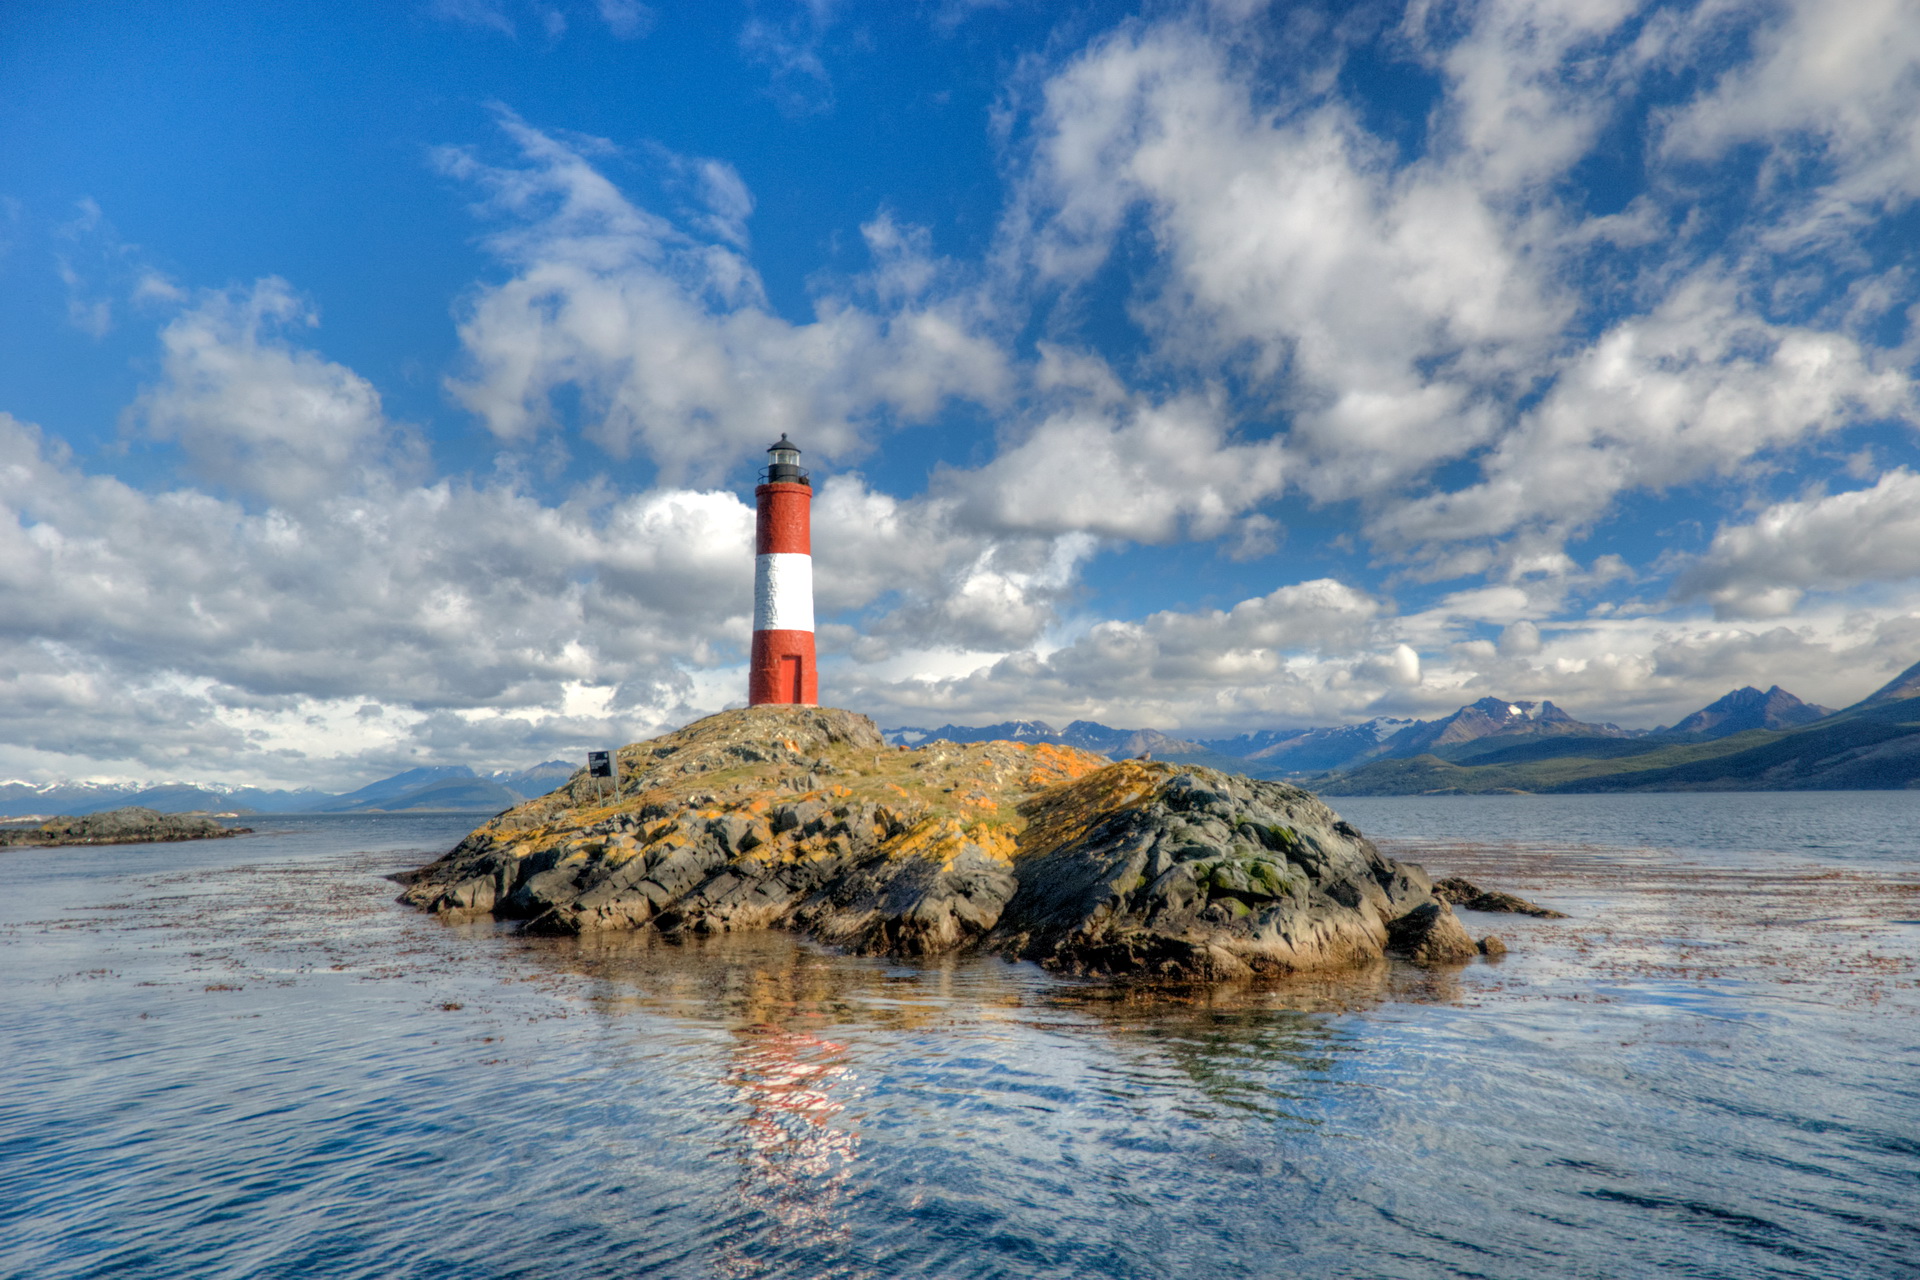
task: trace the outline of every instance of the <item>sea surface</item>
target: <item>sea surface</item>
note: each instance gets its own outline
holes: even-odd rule
[[[1155,991],[1068,979],[988,958],[913,965],[842,956],[777,933],[673,945],[632,938],[535,941],[494,925],[451,927],[396,905],[389,875],[446,850],[476,816],[261,818],[257,835],[196,844],[0,851],[0,1275],[25,1277],[1516,1277],[1916,1277],[1920,1258],[1920,793],[1335,799],[1334,804],[1392,854],[1566,911],[1563,920],[1462,914],[1513,948],[1506,960],[1428,972],[1397,964],[1302,984]]]

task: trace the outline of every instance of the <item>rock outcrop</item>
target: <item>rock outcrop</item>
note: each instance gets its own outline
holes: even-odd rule
[[[144,807],[123,807],[112,811],[78,817],[57,817],[35,827],[0,829],[0,847],[86,845],[161,842],[226,837],[250,833],[252,829],[227,827],[209,816],[188,814],[164,814]]]
[[[403,877],[405,902],[450,916],[521,920],[530,931],[569,933],[631,928],[707,932],[782,926],[858,952],[911,956],[986,949],[1060,969],[1189,977],[1295,972],[1373,961],[1392,948],[1422,963],[1461,962],[1477,949],[1419,867],[1392,861],[1307,791],[1196,767],[1135,760],[1115,762],[1064,746],[1003,741],[890,748],[869,719],[830,708],[760,707],[711,716],[672,734],[620,750],[618,792],[585,775],[480,827],[445,857]]]
[[[1566,914],[1511,894],[1500,891],[1486,890],[1461,877],[1448,877],[1434,883],[1434,896],[1452,905],[1490,913],[1517,913],[1542,918],[1565,919]]]

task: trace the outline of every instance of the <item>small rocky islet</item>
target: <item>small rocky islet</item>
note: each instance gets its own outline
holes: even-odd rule
[[[145,807],[130,806],[96,814],[56,817],[36,826],[0,828],[0,848],[147,843],[220,838],[252,833],[250,828],[225,826],[213,818],[202,814],[164,814]]]
[[[1059,971],[1208,979],[1315,971],[1376,961],[1390,952],[1430,965],[1501,952],[1497,939],[1476,944],[1420,866],[1393,861],[1313,795],[1291,785],[1152,760],[1113,761],[1069,747],[1011,742],[893,748],[869,718],[832,708],[765,706],[720,713],[618,752],[618,791],[581,771],[563,788],[498,815],[437,861],[400,876],[403,902],[453,918],[518,920],[526,931],[570,935],[610,929],[705,933],[782,927],[855,952],[912,958],[978,950],[1036,962]]]

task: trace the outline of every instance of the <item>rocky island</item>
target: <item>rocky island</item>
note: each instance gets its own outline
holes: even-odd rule
[[[163,814],[148,808],[134,806],[78,817],[57,817],[32,827],[0,828],[0,847],[38,847],[164,842],[227,837],[252,833],[250,828],[226,827],[209,816],[194,814]]]
[[[1319,970],[1376,960],[1391,950],[1420,963],[1458,962],[1496,946],[1476,945],[1420,867],[1393,861],[1308,791],[1194,766],[1105,758],[1065,746],[1008,742],[892,748],[869,719],[840,709],[764,706],[721,713],[617,753],[618,791],[581,771],[564,787],[497,816],[436,862],[401,876],[404,902],[451,917],[517,920],[534,933],[646,928],[667,933],[787,928],[854,951],[912,957],[981,949],[1067,971],[1213,978]]]

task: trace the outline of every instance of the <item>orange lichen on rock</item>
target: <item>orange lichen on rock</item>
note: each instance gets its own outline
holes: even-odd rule
[[[1158,783],[1175,772],[1175,766],[1128,760],[1085,773],[1075,781],[1042,793],[1022,807],[1027,824],[1020,841],[1021,854],[1043,854],[1082,837],[1094,822],[1136,805],[1151,795]]]
[[[1031,766],[1025,780],[1027,787],[1035,790],[1073,781],[1105,763],[1103,759],[1087,752],[1048,743],[1028,744],[1016,744],[1022,751],[1031,755]]]

